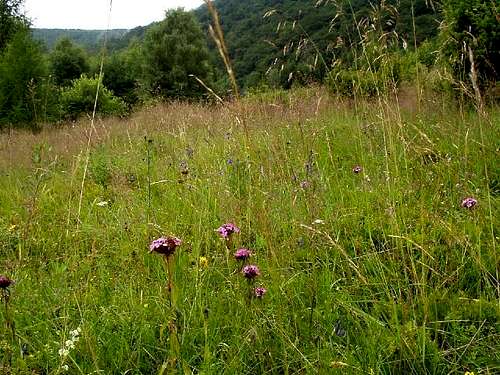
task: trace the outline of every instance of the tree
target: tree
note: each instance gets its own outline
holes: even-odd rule
[[[3,55],[0,61],[0,125],[11,124],[36,124],[38,120],[43,101],[44,79],[47,75],[47,68],[39,44],[33,41],[28,30],[21,30],[14,35],[7,46]]]
[[[67,37],[59,40],[50,55],[51,72],[56,84],[62,86],[68,86],[72,80],[79,78],[83,73],[87,73],[89,70],[89,66],[86,55],[82,48],[73,44]]]
[[[5,49],[10,39],[19,31],[29,26],[29,20],[22,14],[21,9],[24,0],[0,0],[0,54]]]
[[[174,98],[197,97],[206,92],[193,76],[202,80],[205,84],[210,85],[210,75],[209,56],[206,41],[200,26],[193,15],[180,9],[166,12],[166,18],[147,32],[143,48],[145,62],[143,76],[144,83],[152,93]]]

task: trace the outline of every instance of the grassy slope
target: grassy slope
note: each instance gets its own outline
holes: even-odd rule
[[[339,103],[317,89],[265,98],[254,98],[220,109],[175,103],[148,109],[126,120],[107,120],[96,125],[79,216],[79,197],[85,161],[85,121],[75,127],[47,130],[35,136],[20,132],[0,137],[0,217],[1,271],[16,280],[9,300],[17,338],[4,328],[5,312],[1,310],[2,335],[0,348],[5,368],[10,357],[14,373],[58,373],[66,363],[70,373],[155,374],[174,352],[170,333],[176,326],[180,343],[180,366],[208,374],[281,373],[416,373],[443,374],[467,370],[492,374],[499,371],[498,256],[495,247],[498,224],[498,148],[500,111],[491,110],[486,121],[448,106],[429,103],[426,111],[401,111],[388,100],[372,103]],[[256,282],[269,290],[262,300],[247,299],[248,285],[213,229],[230,220],[242,228],[230,247],[246,246],[254,250],[252,261],[260,266],[263,275]],[[177,297],[176,309],[170,309],[165,289],[166,279],[160,256],[147,254],[150,238],[173,233],[184,241],[175,257],[174,293]],[[64,362],[57,352],[77,326],[82,328],[81,338]],[[476,209],[469,211],[460,207],[461,198],[471,195],[480,201]],[[153,141],[150,145],[151,209],[148,216],[148,147],[144,136]],[[360,163],[364,172],[355,175],[351,168]],[[208,268],[199,263],[200,256],[208,257]]]

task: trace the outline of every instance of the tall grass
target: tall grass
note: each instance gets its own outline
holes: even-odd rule
[[[10,312],[17,333],[14,341],[4,329],[1,336],[2,370],[7,373],[76,373],[136,374],[167,373],[167,361],[172,356],[168,322],[172,319],[165,290],[165,274],[160,260],[147,252],[150,237],[172,234],[184,240],[176,253],[173,275],[177,295],[175,317],[180,347],[177,372],[214,374],[279,373],[416,373],[443,374],[469,371],[488,374],[498,373],[499,306],[497,238],[498,184],[497,154],[500,111],[491,107],[484,117],[458,111],[451,103],[423,102],[422,110],[404,110],[388,96],[374,101],[343,101],[330,96],[319,88],[254,96],[223,107],[175,103],[148,108],[126,120],[97,121],[78,224],[78,203],[86,140],[83,126],[44,130],[36,136],[21,131],[1,135],[0,223],[1,271],[17,282],[11,289]],[[263,275],[256,282],[269,290],[262,299],[248,299],[247,286],[236,261],[226,259],[226,245],[214,230],[230,220],[242,228],[230,246],[251,248]],[[66,357],[59,352],[79,326],[79,339]],[[474,196],[479,203],[472,211],[459,206],[465,196]],[[355,165],[363,167],[360,173],[352,172]]]

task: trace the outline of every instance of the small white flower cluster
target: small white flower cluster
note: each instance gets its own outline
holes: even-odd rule
[[[81,331],[81,327],[77,327],[76,329],[69,332],[70,336],[70,339],[66,340],[64,344],[59,350],[58,352],[60,356],[64,358],[68,356],[71,350],[75,348],[75,344],[78,342]]]

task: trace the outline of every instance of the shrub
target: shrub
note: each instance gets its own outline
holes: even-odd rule
[[[75,119],[82,114],[91,114],[93,111],[96,93],[99,80],[98,78],[92,78],[82,75],[82,77],[72,81],[71,87],[63,90],[61,96],[61,107],[63,118]],[[120,116],[126,114],[126,105],[121,99],[114,96],[101,82],[99,86],[99,93],[97,103],[96,112],[102,115],[116,115]]]

